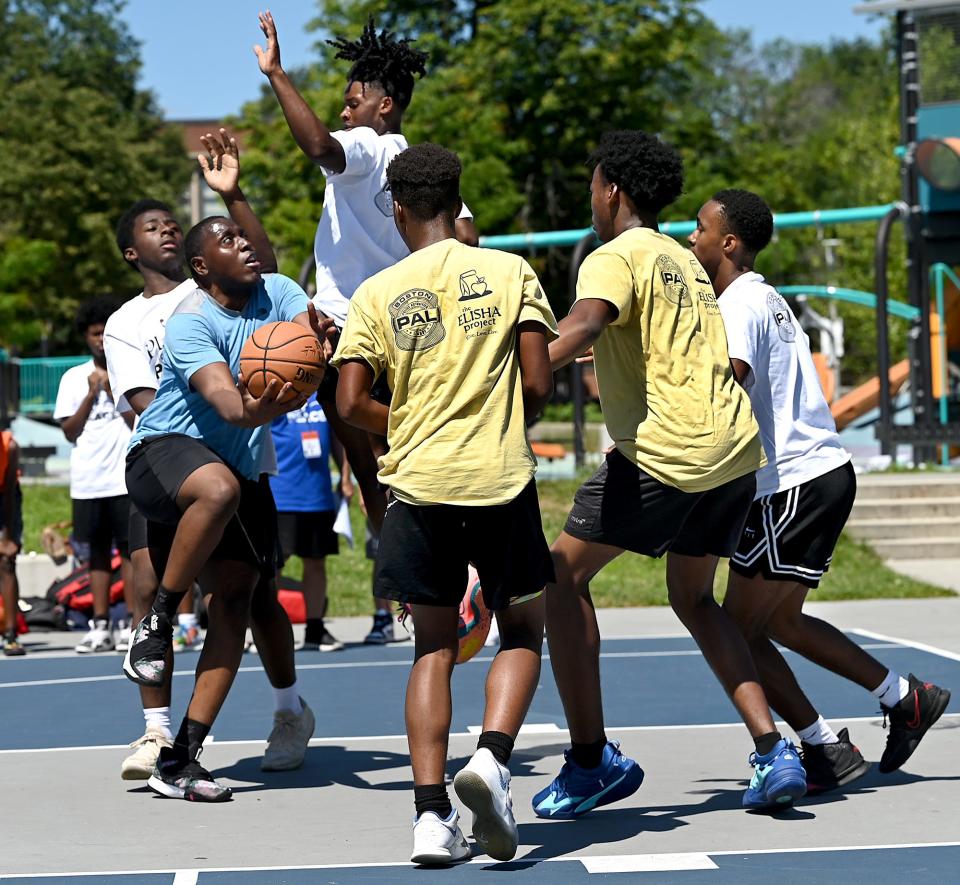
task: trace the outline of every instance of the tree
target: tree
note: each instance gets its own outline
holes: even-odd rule
[[[138,45],[119,20],[120,0],[6,0],[0,3],[0,18],[7,54],[0,76],[0,211],[0,294],[4,313],[15,311],[15,316],[0,324],[0,344],[29,352],[38,347],[57,350],[72,338],[72,317],[80,301],[95,294],[134,295],[138,279],[121,260],[112,237],[117,218],[133,200],[148,195],[177,204],[186,186],[190,168],[178,133],[165,129],[150,94],[137,90]]]

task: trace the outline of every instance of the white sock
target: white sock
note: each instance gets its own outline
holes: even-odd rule
[[[144,708],[143,712],[146,725],[147,728],[153,727],[161,730],[169,740],[173,741],[173,735],[170,728],[170,706],[150,708]]]
[[[303,713],[303,707],[299,695],[297,682],[295,681],[291,686],[284,688],[280,688],[274,687],[275,703],[275,712],[290,711],[297,715]]]
[[[810,745],[817,745],[838,743],[839,739],[828,723],[821,717],[819,717],[813,724],[806,728],[797,730],[797,734],[801,741]]]
[[[198,620],[195,613],[180,613],[177,618],[178,624],[183,627],[188,629],[191,627],[198,628]]]
[[[881,704],[887,707],[893,707],[909,693],[909,682],[894,671],[888,670],[886,677],[882,683],[875,689],[871,693],[879,699]]]

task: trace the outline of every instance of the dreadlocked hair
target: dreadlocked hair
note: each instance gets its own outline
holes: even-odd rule
[[[337,49],[336,58],[352,62],[347,81],[379,85],[404,111],[408,107],[412,98],[415,75],[421,77],[426,73],[425,63],[428,54],[411,48],[410,41],[404,39],[398,40],[393,32],[382,30],[378,34],[372,16],[365,27],[359,40],[351,41],[341,37],[325,42]]]
[[[387,179],[393,198],[420,221],[431,221],[446,212],[453,216],[459,211],[460,201],[459,189],[461,170],[461,163],[457,155],[436,144],[424,143],[406,149],[393,158],[386,169]]]

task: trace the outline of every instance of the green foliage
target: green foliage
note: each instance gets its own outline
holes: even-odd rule
[[[579,228],[590,224],[585,159],[603,131],[614,128],[644,128],[659,133],[683,152],[686,169],[686,190],[666,218],[689,219],[721,187],[742,186],[758,191],[780,212],[882,203],[898,198],[900,169],[892,151],[898,141],[898,71],[890,42],[846,41],[824,46],[800,46],[781,41],[756,48],[747,32],[721,32],[702,14],[698,0],[445,0],[430,5],[410,0],[318,0],[319,16],[312,25],[320,37],[356,34],[371,14],[381,26],[413,39],[430,54],[427,77],[419,82],[403,128],[410,142],[435,141],[457,150],[464,162],[463,193],[483,233]],[[245,106],[238,124],[249,132],[244,146],[246,182],[277,244],[285,271],[295,273],[309,256],[324,179],[297,150],[268,88],[260,99]],[[762,257],[760,268],[774,283],[834,284],[873,291],[873,224],[784,232]],[[296,73],[299,83],[321,119],[336,125],[347,67],[320,38],[317,65]],[[852,384],[876,373],[873,314],[845,304],[839,308],[848,328],[844,380]],[[566,313],[569,249],[548,250],[532,257],[558,314]],[[905,292],[904,245],[896,239],[890,264],[893,295]],[[834,265],[828,266],[822,239],[839,238]],[[894,349],[905,350],[905,325],[894,326]],[[940,37],[934,57],[948,63]]]
[[[67,343],[72,332],[72,318],[80,301],[95,294],[131,295],[137,291],[137,277],[121,262],[112,237],[117,218],[133,200],[147,195],[177,203],[186,186],[190,169],[178,133],[166,130],[149,94],[135,89],[139,62],[137,44],[120,22],[118,0],[8,0],[0,5],[0,17],[7,53],[0,75],[0,154],[5,158],[0,170],[0,317],[14,316],[0,325],[0,344],[31,353],[47,338],[51,350],[77,348],[77,342]]]

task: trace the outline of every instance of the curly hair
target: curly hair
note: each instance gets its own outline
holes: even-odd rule
[[[655,136],[639,130],[618,130],[605,133],[596,149],[590,155],[588,163],[591,167],[599,167],[605,179],[615,184],[628,195],[637,207],[658,213],[677,199],[683,191],[683,161],[678,152]]]
[[[460,199],[459,186],[462,167],[458,155],[436,144],[424,143],[406,149],[396,156],[389,164],[386,171],[387,180],[394,199],[419,220],[429,221],[446,211],[456,213]]]
[[[127,249],[133,247],[133,231],[137,218],[149,211],[161,211],[173,214],[172,210],[168,204],[154,199],[141,199],[128,208],[121,216],[117,223],[116,234],[116,242],[122,256]],[[132,268],[137,269],[137,263],[123,258]]]
[[[414,88],[414,76],[425,76],[427,54],[411,48],[410,41],[403,39],[398,40],[394,33],[383,30],[378,33],[372,16],[365,27],[359,40],[353,41],[342,38],[325,41],[338,50],[334,57],[352,62],[347,82],[358,82],[378,85],[404,110],[409,106]]]
[[[750,253],[755,256],[769,244],[773,236],[774,222],[772,213],[767,203],[758,195],[752,192],[740,189],[725,189],[716,193],[711,199],[719,205],[726,231],[738,237]]]
[[[75,325],[82,336],[92,326],[105,324],[110,316],[120,307],[120,300],[110,296],[96,296],[81,303],[76,314]]]

